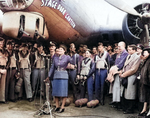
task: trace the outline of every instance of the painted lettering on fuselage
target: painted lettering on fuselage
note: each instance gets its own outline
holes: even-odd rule
[[[75,23],[71,17],[67,12],[67,11],[61,4],[54,0],[41,0],[42,2],[42,6],[41,4],[42,7],[45,6],[59,10],[65,18],[70,24],[74,29],[76,25],[75,24]]]

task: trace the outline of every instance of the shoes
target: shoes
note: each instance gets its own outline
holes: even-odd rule
[[[127,110],[124,112],[122,113],[126,114],[131,114],[135,112]]]
[[[9,102],[7,101],[5,101],[4,104],[9,104]]]
[[[58,109],[60,110],[56,113],[60,113],[64,112],[65,108],[61,109]]]
[[[116,103],[114,102],[110,102],[109,105],[114,105]]]
[[[150,118],[150,115],[149,115],[144,118]]]
[[[58,108],[55,108],[54,112],[56,112],[60,110],[59,106]]]
[[[146,116],[147,112],[146,111],[142,113],[141,112],[137,115],[139,116]]]
[[[16,99],[12,99],[14,100],[9,100],[12,102],[16,102]]]
[[[123,110],[122,106],[120,105],[118,105],[117,108],[117,110]]]
[[[31,102],[34,100],[31,98],[29,98],[28,101]]]
[[[20,97],[18,99],[19,101],[23,99],[24,98]]]
[[[36,97],[35,96],[35,91],[33,91],[32,94],[32,98]]]
[[[115,105],[110,106],[113,108],[117,108],[117,106]]]
[[[108,97],[111,98],[112,98],[112,94],[108,94]],[[113,103],[113,102],[112,101],[112,103]]]
[[[5,104],[9,104],[9,102],[7,101],[0,101],[0,103]]]
[[[100,103],[103,107],[104,105],[104,101],[101,101]]]

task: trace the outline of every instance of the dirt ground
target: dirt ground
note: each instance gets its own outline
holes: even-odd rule
[[[118,111],[117,109],[113,108],[109,105],[109,103],[111,99],[107,97],[105,101],[105,105],[103,106],[99,105],[98,107],[94,108],[87,108],[86,106],[81,108],[75,107],[73,103],[72,103],[68,106],[65,108],[65,112],[61,113],[57,113],[53,112],[53,116],[52,118],[137,118],[138,111],[137,111],[133,114],[123,114],[123,111]],[[50,118],[52,117],[49,115],[39,115],[38,117],[37,112],[39,111],[40,107],[39,105],[40,101],[41,100],[37,99],[32,102],[28,102],[27,100],[23,100],[15,102],[16,103],[10,102],[7,104],[0,104],[0,118]],[[55,104],[53,103],[49,103],[53,106]]]

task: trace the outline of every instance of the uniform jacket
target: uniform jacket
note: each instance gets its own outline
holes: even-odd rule
[[[115,61],[117,56],[117,54],[113,54],[110,58],[110,67],[114,65],[115,65]]]
[[[24,58],[26,58],[28,62],[27,64],[29,69],[31,68],[31,55],[29,51],[26,51],[28,52],[24,55],[21,50],[20,52],[19,50],[18,54],[19,68],[20,69],[21,67],[20,68],[21,62],[21,60]],[[19,71],[20,71],[20,70],[19,70]]]
[[[75,53],[74,55],[70,56],[71,59],[70,64],[75,65],[76,68],[78,68],[79,55],[80,54]]]
[[[49,77],[52,81],[54,73],[56,70],[66,70],[66,68],[68,64],[68,62],[69,64],[71,60],[70,56],[66,55],[61,55],[63,56],[56,56],[54,57],[52,65],[49,72]]]
[[[19,61],[18,57],[19,59],[17,52],[13,50],[12,51],[11,55],[8,51],[8,57],[7,68],[9,68],[11,63],[11,57],[15,58],[16,62],[16,67],[19,71],[20,70],[19,67],[19,63],[18,59]]]
[[[79,58],[79,54],[75,53],[76,54],[71,55],[73,56],[69,55],[71,58],[71,62],[70,63],[74,65],[77,65]]]
[[[46,65],[46,63],[44,55],[38,53],[40,52],[36,51],[35,53],[30,54],[30,60],[31,66],[32,68],[36,68],[36,64],[38,59],[41,59],[41,62],[44,64],[40,65],[44,67],[42,67],[43,69]]]
[[[79,76],[80,73],[82,60],[85,58],[83,56],[79,55],[78,60],[77,69],[77,73]]]

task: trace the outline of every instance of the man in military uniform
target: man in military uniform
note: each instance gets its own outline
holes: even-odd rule
[[[6,97],[6,101],[10,100],[11,101],[15,102],[15,74],[18,68],[19,64],[19,63],[17,59],[17,55],[15,51],[13,49],[12,43],[10,40],[8,43],[7,41],[6,48],[8,52],[8,63],[7,68],[8,66],[7,70],[6,85],[6,94],[5,92]]]
[[[69,63],[67,68],[68,68],[69,79],[73,89],[73,95],[74,103],[77,99],[77,86],[74,85],[75,79],[76,79],[77,71],[77,67],[79,58],[79,54],[77,54],[75,50],[76,50],[75,46],[72,42],[70,45],[69,57],[70,55],[71,59],[71,63]]]
[[[6,76],[7,70],[6,69],[7,61],[6,52],[4,48],[4,39],[0,37],[0,102],[6,103],[5,102],[5,88]]]
[[[33,62],[34,62],[33,72],[32,77],[32,85],[33,93],[34,95],[36,90],[36,86],[37,84],[37,88],[38,90],[38,85],[40,85],[40,90],[42,95],[44,96],[44,87],[45,73],[45,59],[44,55],[45,55],[43,52],[43,47],[40,43],[39,45],[38,43],[37,50],[35,53]]]
[[[49,68],[50,70],[50,68],[52,65],[53,59],[55,55],[56,49],[56,44],[54,42],[50,42],[49,50],[50,52],[50,59],[49,57],[50,61],[49,64]],[[49,69],[48,71],[49,73]]]
[[[26,96],[29,102],[33,101],[32,100],[32,92],[30,80],[31,68],[30,61],[29,56],[30,58],[30,53],[26,44],[23,44],[19,50],[18,57],[19,55],[19,63],[20,73],[20,77],[23,78],[24,83],[25,87]],[[22,92],[20,92],[18,97],[21,98],[22,98],[23,88],[23,87],[22,85],[21,91]]]

